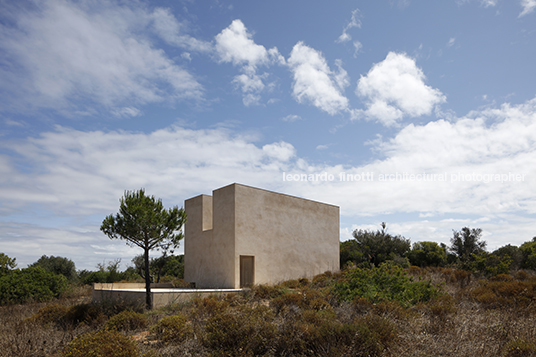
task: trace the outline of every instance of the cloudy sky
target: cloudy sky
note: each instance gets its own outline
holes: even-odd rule
[[[186,199],[235,182],[338,205],[341,210],[341,240],[349,239],[355,228],[376,229],[386,221],[390,232],[417,241],[449,242],[453,229],[482,228],[489,251],[507,244],[519,245],[536,237],[536,0],[455,0],[433,1],[399,0],[359,1],[224,1],[50,0],[18,1],[0,0],[0,251],[17,258],[20,268],[35,261],[43,254],[69,257],[79,269],[94,269],[97,264],[121,258],[124,268],[139,251],[107,238],[98,230],[104,217],[117,211],[123,191],[145,188],[147,193],[162,198],[165,206],[182,205]]]

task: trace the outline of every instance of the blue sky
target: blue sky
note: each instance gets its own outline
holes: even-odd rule
[[[148,193],[162,198],[165,206],[182,205],[185,199],[236,182],[338,205],[341,210],[341,240],[349,239],[354,228],[377,229],[384,220],[390,232],[418,241],[449,242],[453,231],[466,226],[482,228],[489,251],[507,244],[519,245],[535,236],[536,190],[536,0],[352,1],[178,1],[37,0],[33,1],[0,1],[0,249],[24,267],[44,254],[69,257],[81,269],[94,269],[98,263],[121,258],[125,267],[138,252],[119,241],[111,241],[98,230],[105,215],[116,212],[124,191],[145,188]]]

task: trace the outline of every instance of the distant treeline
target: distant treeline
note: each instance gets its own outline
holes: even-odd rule
[[[69,258],[43,255],[39,260],[25,268],[17,269],[16,258],[12,258],[0,252],[0,305],[47,301],[58,297],[74,286],[97,283],[110,283],[122,281],[143,281],[143,274],[144,268],[142,256],[136,256],[132,261],[132,265],[120,272],[120,259],[104,264],[98,264],[96,271],[84,270],[76,270],[75,263]],[[170,255],[151,259],[150,264],[151,280],[156,282],[180,280],[184,279],[184,255]]]
[[[518,247],[509,244],[490,252],[486,252],[486,242],[481,239],[482,229],[465,227],[459,231],[453,230],[453,234],[448,247],[446,244],[426,241],[411,244],[410,240],[399,235],[393,235],[387,232],[386,224],[382,222],[381,229],[375,231],[363,230],[356,230],[352,233],[353,238],[340,244],[340,263],[342,268],[350,265],[360,267],[368,267],[372,264],[377,266],[387,261],[391,261],[395,264],[405,268],[411,266],[425,267],[432,266],[450,266],[486,276],[493,276],[519,269],[536,270],[536,237]]]

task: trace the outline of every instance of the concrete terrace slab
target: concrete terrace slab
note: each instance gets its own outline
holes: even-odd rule
[[[173,288],[168,286],[172,284],[152,284],[151,293],[153,304],[153,308],[159,308],[167,305],[187,302],[196,297],[202,298],[212,295],[225,295],[235,293],[239,293],[247,289],[195,289]],[[93,289],[92,300],[97,303],[102,302],[122,302],[133,303],[142,305],[145,304],[146,293],[144,284],[120,283],[112,284],[94,284]]]

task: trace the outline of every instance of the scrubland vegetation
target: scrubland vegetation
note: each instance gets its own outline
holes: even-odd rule
[[[204,298],[155,310],[146,310],[143,303],[137,306],[120,302],[91,304],[89,282],[101,281],[137,280],[145,270],[139,258],[133,259],[134,267],[118,272],[118,261],[100,266],[97,272],[77,271],[68,259],[44,256],[29,268],[15,269],[15,260],[0,254],[0,356],[116,357],[193,356],[524,356],[536,356],[536,238],[518,247],[508,245],[491,252],[485,251],[485,242],[480,239],[481,230],[465,228],[453,232],[450,246],[429,242],[412,243],[403,237],[389,235],[384,224],[379,231],[354,231],[354,240],[341,243],[341,271],[321,274],[311,279],[289,280],[276,285],[259,285],[241,293]],[[152,260],[150,270],[163,279],[181,284],[182,257],[170,256]]]
[[[33,303],[0,307],[0,356],[205,356],[513,356],[536,356],[536,330],[534,322],[536,315],[536,274],[522,270],[512,274],[502,274],[488,278],[479,277],[467,271],[444,267],[402,268],[388,262],[377,268],[348,268],[338,273],[325,272],[311,280],[304,279],[287,281],[275,286],[257,285],[249,291],[233,295],[214,296],[147,312],[144,307],[118,303],[97,305],[91,304],[88,287],[80,287],[67,298],[62,296],[48,303]]]

